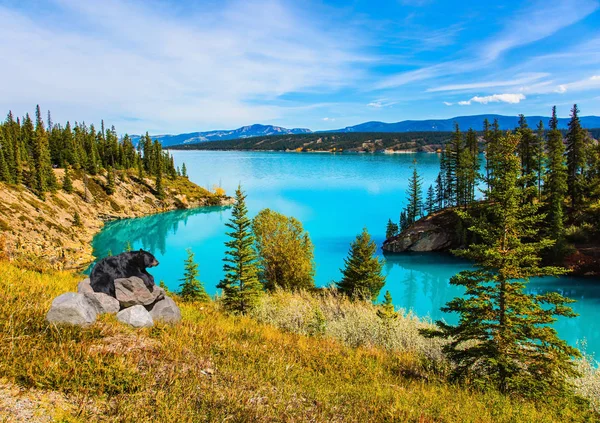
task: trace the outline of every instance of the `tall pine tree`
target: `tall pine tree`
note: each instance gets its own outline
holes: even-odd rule
[[[235,193],[236,202],[232,210],[232,219],[225,225],[232,230],[226,234],[231,238],[225,244],[228,249],[225,251],[224,266],[225,278],[216,286],[223,290],[223,303],[226,309],[233,312],[246,313],[256,304],[262,292],[262,285],[258,279],[257,258],[253,247],[254,237],[251,231],[251,220],[247,217],[246,196],[239,185]]]
[[[571,202],[571,207],[576,211],[580,209],[583,203],[583,199],[586,183],[584,174],[587,160],[586,155],[585,134],[581,125],[579,117],[579,109],[575,103],[571,111],[571,119],[569,123],[569,129],[566,137],[567,141],[567,149],[568,191]]]
[[[427,336],[442,337],[450,341],[442,348],[455,366],[451,373],[457,380],[470,379],[484,385],[491,385],[503,392],[538,397],[567,392],[565,377],[576,375],[571,358],[579,355],[578,351],[559,338],[551,325],[558,316],[574,317],[574,312],[566,305],[572,301],[555,292],[543,294],[529,294],[524,291],[529,277],[563,274],[563,269],[541,266],[539,252],[553,244],[551,240],[539,239],[538,228],[546,216],[539,214],[535,203],[522,203],[524,190],[536,188],[524,188],[521,173],[520,158],[515,154],[520,141],[518,135],[508,134],[496,145],[496,159],[493,165],[493,187],[488,194],[489,202],[484,203],[476,217],[464,212],[458,213],[473,222],[470,230],[477,234],[480,242],[456,253],[475,262],[475,270],[462,271],[451,279],[451,284],[465,287],[465,296],[450,301],[442,311],[459,313],[459,324],[451,325],[442,321],[437,322],[438,329],[423,331]]]

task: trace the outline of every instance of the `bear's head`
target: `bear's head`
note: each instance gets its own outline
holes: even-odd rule
[[[157,266],[159,263],[155,257],[149,252],[140,249],[137,253],[139,262],[144,268],[148,268]]]

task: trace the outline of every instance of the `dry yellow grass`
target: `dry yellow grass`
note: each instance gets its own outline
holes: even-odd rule
[[[483,393],[448,384],[438,375],[423,368],[419,351],[400,352],[374,346],[351,347],[329,336],[312,336],[290,333],[247,317],[234,317],[223,314],[215,305],[182,304],[183,322],[176,326],[159,326],[145,330],[134,330],[117,323],[113,317],[104,317],[90,328],[54,328],[43,321],[53,296],[75,289],[79,277],[65,272],[41,273],[21,270],[6,262],[0,262],[0,377],[14,385],[63,396],[68,406],[59,404],[52,412],[59,421],[154,422],[192,422],[215,421],[254,422],[280,421],[353,422],[386,421],[411,422],[536,422],[591,421],[597,418],[585,404],[577,404],[572,398],[556,399],[542,404],[510,399],[494,392]]]

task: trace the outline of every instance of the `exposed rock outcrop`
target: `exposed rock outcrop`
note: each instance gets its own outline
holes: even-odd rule
[[[218,195],[196,185],[186,178],[179,177],[174,180],[165,177],[164,183],[165,197],[158,198],[154,189],[155,182],[149,178],[138,178],[135,171],[115,171],[115,186],[112,195],[107,194],[107,173],[103,171],[97,175],[85,175],[79,170],[74,170],[71,175],[74,190],[71,194],[61,190],[49,193],[44,201],[23,186],[10,185],[0,182],[0,253],[9,260],[24,259],[58,269],[83,269],[93,260],[91,240],[107,221],[144,216],[170,210],[212,206],[224,206],[233,204],[233,198]],[[54,169],[56,180],[62,181],[65,169]],[[76,222],[74,215],[80,217]]]
[[[461,243],[459,232],[460,219],[453,210],[447,209],[422,218],[398,235],[385,241],[382,248],[384,252],[392,253],[409,252],[440,252],[461,247]]]

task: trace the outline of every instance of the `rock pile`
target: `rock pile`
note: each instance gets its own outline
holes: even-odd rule
[[[135,277],[115,279],[115,286],[116,298],[93,290],[88,279],[83,280],[78,284],[78,293],[70,292],[60,295],[53,301],[50,309],[47,314],[46,319],[49,323],[83,326],[88,326],[94,323],[98,315],[103,313],[116,314],[116,319],[133,327],[152,327],[155,321],[167,323],[178,323],[181,319],[181,313],[175,302],[167,296],[162,288],[155,286],[150,291],[145,285],[142,279]]]

